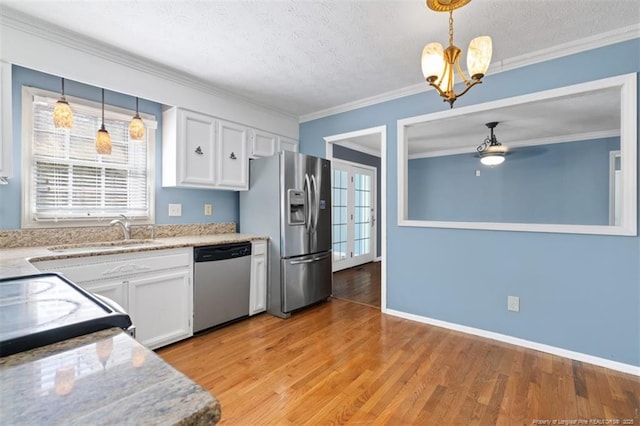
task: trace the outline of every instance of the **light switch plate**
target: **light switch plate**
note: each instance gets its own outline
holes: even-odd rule
[[[508,296],[508,310],[511,311],[515,312],[519,312],[519,297],[515,296]]]
[[[168,207],[168,215],[171,216],[181,216],[182,214],[182,205],[180,204],[169,204]]]

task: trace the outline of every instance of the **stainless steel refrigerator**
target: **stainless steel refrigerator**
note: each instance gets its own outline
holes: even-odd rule
[[[282,318],[288,318],[293,311],[328,298],[331,294],[332,286],[331,229],[331,168],[328,160],[288,151],[284,151],[274,156],[250,161],[250,190],[240,193],[240,232],[269,236],[269,275],[267,294],[267,312]]]

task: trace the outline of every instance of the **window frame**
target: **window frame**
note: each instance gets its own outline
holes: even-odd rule
[[[99,217],[83,218],[64,218],[36,219],[32,208],[34,204],[33,181],[33,128],[34,124],[33,103],[36,96],[46,97],[55,99],[59,98],[59,93],[28,86],[22,86],[22,129],[21,142],[22,174],[21,197],[22,201],[21,218],[21,228],[55,228],[89,226],[109,226],[109,221],[120,216],[117,214]],[[147,151],[146,166],[147,180],[148,216],[144,218],[130,218],[133,225],[148,225],[155,224],[155,199],[156,175],[155,171],[156,135],[157,124],[155,116],[149,114],[139,113],[145,123],[147,143]],[[123,120],[130,120],[135,115],[135,111],[110,105],[105,103],[105,119],[112,118]],[[90,108],[96,110],[101,110],[101,103],[66,95],[67,101],[78,109]],[[99,167],[103,167],[101,163],[96,163]]]

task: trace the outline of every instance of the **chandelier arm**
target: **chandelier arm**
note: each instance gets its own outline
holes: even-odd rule
[[[460,93],[455,96],[458,97],[462,96],[466,93],[474,86],[483,82],[479,80],[477,80],[471,83],[467,83],[467,87]]]
[[[457,73],[468,88],[469,86],[470,88],[471,83],[466,77],[460,66],[459,61],[457,61],[455,62],[456,68]]]
[[[445,97],[446,97],[446,94],[442,91],[438,85],[438,84],[435,83],[427,80],[428,84],[436,89],[440,96]]]

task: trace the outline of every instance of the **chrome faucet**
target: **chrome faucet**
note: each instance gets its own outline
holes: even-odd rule
[[[111,227],[112,226],[119,225],[122,229],[124,234],[124,238],[125,240],[129,240],[131,236],[131,227],[130,220],[124,215],[120,215],[122,219],[115,219],[110,222]]]

